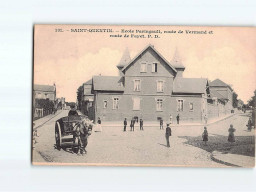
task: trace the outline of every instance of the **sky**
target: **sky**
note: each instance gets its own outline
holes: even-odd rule
[[[34,32],[34,83],[50,85],[56,84],[57,97],[65,97],[67,102],[76,101],[76,92],[78,87],[95,75],[118,76],[118,70],[116,66],[119,62],[125,49],[128,48],[132,59],[134,57],[149,44],[154,45],[155,49],[161,53],[168,61],[171,61],[177,47],[183,63],[186,68],[182,77],[193,78],[207,78],[211,81],[218,78],[230,85],[242,100],[246,103],[250,98],[256,88],[256,27],[200,27],[178,26],[109,26],[77,25],[36,25]],[[160,38],[140,38],[110,37],[110,34],[122,34],[120,29],[131,30],[161,30],[163,34],[158,34]],[[71,32],[71,29],[112,29],[114,33],[92,32]],[[186,34],[186,30],[193,31],[201,31],[214,32],[211,34]],[[163,33],[172,30],[176,31],[176,33]],[[60,28],[65,32],[54,32]],[[177,33],[180,29],[184,33]],[[145,37],[149,34],[144,33]]]

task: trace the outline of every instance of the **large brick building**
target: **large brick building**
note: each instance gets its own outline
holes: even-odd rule
[[[182,121],[197,122],[202,121],[207,112],[207,99],[210,95],[208,80],[204,78],[184,78],[183,75],[185,68],[176,50],[172,62],[168,61],[151,45],[149,45],[144,49],[135,57],[131,60],[128,50],[126,49],[120,62],[117,66],[119,70],[119,76],[95,76],[83,85],[85,90],[83,98],[86,114],[92,119],[99,117],[104,121],[119,121],[125,118],[129,120],[133,117],[142,118],[145,120],[157,121],[161,118],[166,121],[169,120],[171,115],[174,120],[178,113]]]

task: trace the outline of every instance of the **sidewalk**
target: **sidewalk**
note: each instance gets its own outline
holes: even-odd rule
[[[44,117],[36,120],[32,122],[35,124],[34,129],[36,129],[44,124],[50,120],[58,115],[63,111],[61,110],[57,110],[56,114],[51,114]]]
[[[123,127],[123,121],[102,121],[102,127]],[[192,123],[180,121],[180,124],[172,124],[170,125],[171,127],[190,126],[204,126],[205,124],[197,122],[198,123]],[[231,115],[226,115],[222,117],[211,119],[209,121],[207,125],[213,124],[224,120],[229,118],[235,115],[236,114],[229,114]],[[158,127],[160,126],[159,122],[155,121],[144,121],[143,127]],[[137,123],[135,123],[135,127],[139,127],[139,122]],[[127,125],[129,128],[130,121],[127,121],[128,125]],[[165,123],[164,121],[164,125],[165,127]],[[176,121],[174,122],[176,123]]]
[[[241,155],[236,154],[226,153],[226,154],[222,152],[215,151],[213,152],[212,153],[212,157],[211,155],[212,160],[216,161],[229,166],[244,167],[251,168],[255,167],[255,158],[253,157]]]

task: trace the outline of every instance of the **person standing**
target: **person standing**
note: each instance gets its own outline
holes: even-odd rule
[[[246,126],[247,126],[249,132],[250,131],[252,130],[252,122],[251,118],[249,118],[248,123]]]
[[[167,124],[166,132],[165,135],[167,143],[167,147],[170,147],[169,137],[171,136],[171,127],[170,129],[169,124]]]
[[[163,129],[163,119],[161,117],[160,122],[160,130]]]
[[[206,146],[206,142],[208,141],[208,134],[207,127],[204,127],[204,131],[202,135],[203,140],[205,143]]]
[[[143,127],[143,121],[144,120],[140,119],[140,130],[144,130]]]
[[[134,131],[134,125],[135,121],[132,117],[130,125],[131,129],[130,131]]]
[[[127,121],[126,117],[124,120],[124,131],[126,131]]]
[[[208,120],[207,115],[205,113],[204,118],[205,124],[207,124]]]
[[[179,113],[176,117],[177,121],[177,124],[179,124],[180,118]]]
[[[172,115],[170,113],[170,124],[172,124]]]
[[[232,124],[231,124],[229,129],[228,130],[229,134],[228,137],[228,141],[232,143],[235,142],[235,138],[234,133],[236,130],[237,129],[234,129]]]
[[[102,132],[101,120],[99,116],[98,118],[97,125],[98,131]]]

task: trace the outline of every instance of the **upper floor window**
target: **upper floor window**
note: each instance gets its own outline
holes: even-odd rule
[[[157,99],[156,104],[156,110],[158,111],[162,111],[163,109],[163,99]]]
[[[189,103],[189,110],[192,111],[194,110],[193,103]]]
[[[133,98],[133,110],[140,110],[140,98],[136,97],[137,98]]]
[[[157,81],[157,92],[163,92],[163,83],[165,82],[161,81]]]
[[[146,62],[142,62],[141,65],[140,72],[147,72],[147,63]]]
[[[184,103],[183,100],[178,100],[178,106],[177,111],[183,111],[184,104],[183,106]]]
[[[107,100],[104,100],[103,103],[103,108],[106,109],[107,107]]]
[[[113,99],[113,109],[118,109],[119,107],[119,99],[120,98],[116,97],[114,98]]]
[[[152,72],[157,72],[157,63],[152,63]]]
[[[134,91],[140,91],[141,87],[140,82],[140,80],[134,80]]]

